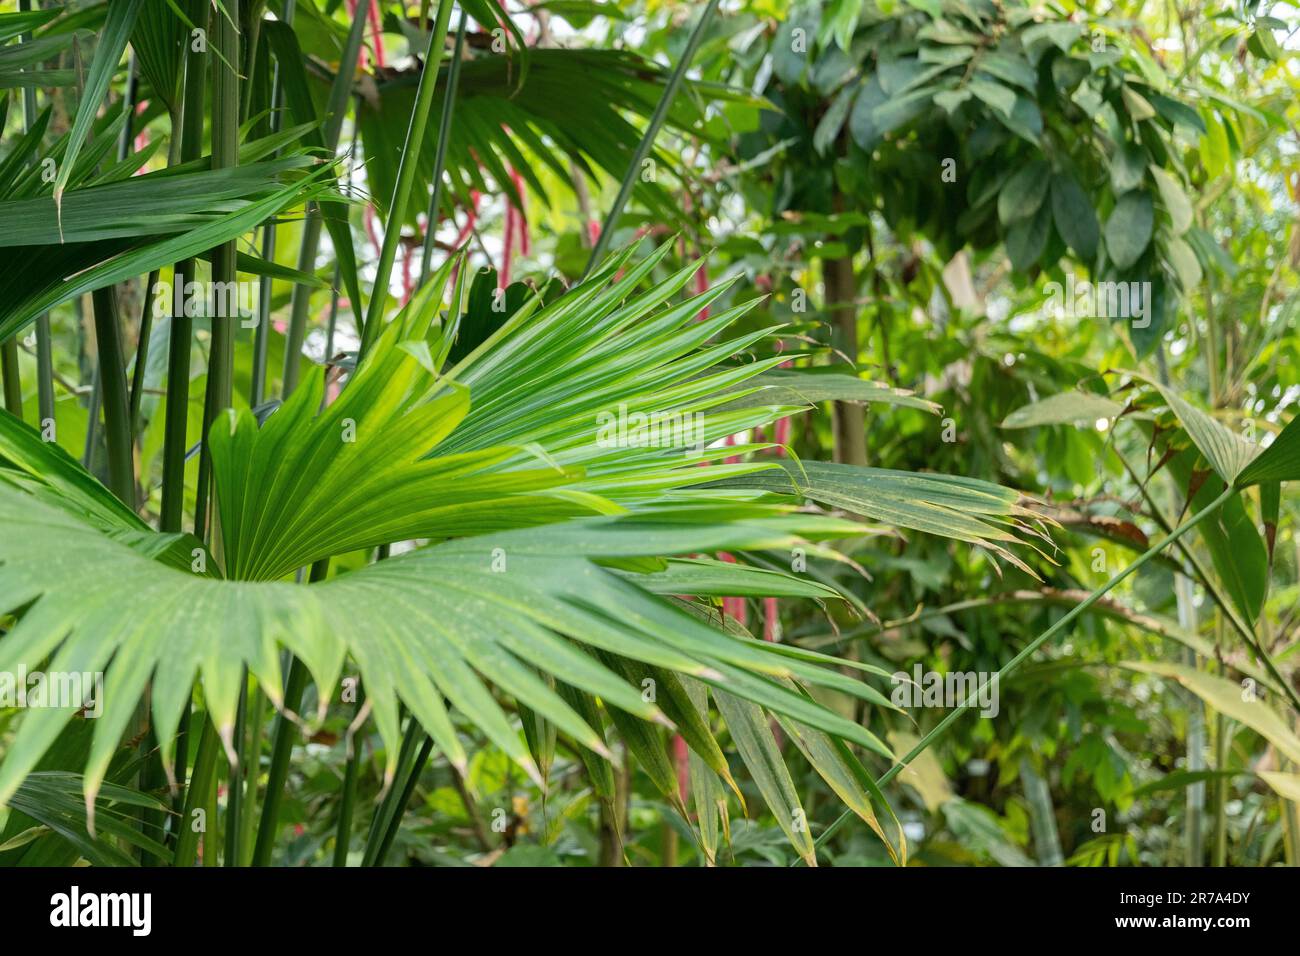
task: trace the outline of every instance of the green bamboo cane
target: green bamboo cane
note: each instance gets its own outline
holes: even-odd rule
[[[358,361],[378,335],[389,293],[388,287],[415,177],[429,113],[431,108],[454,0],[440,0],[435,24],[431,32],[413,109],[402,150],[379,257],[375,280],[362,330]]]
[[[670,109],[687,70],[704,36],[705,31],[718,5],[718,0],[709,0],[694,27],[682,56],[674,69],[624,176],[617,196],[607,215],[584,271],[584,277],[590,274],[598,262],[603,258],[611,240],[615,225],[633,189],[637,176]]]
[[[1214,501],[1175,529],[1166,537],[1149,548],[1131,564],[1100,587],[1096,589],[1032,641],[962,703],[951,711],[900,760],[876,781],[877,786],[882,788],[896,777],[964,714],[978,704],[980,696],[989,685],[995,682],[999,684],[1044,644],[1061,632],[1074,620],[1120,583],[1135,573],[1161,551],[1179,539],[1199,523],[1218,511],[1229,499],[1239,492],[1230,484]],[[848,820],[853,812],[846,809],[816,840],[814,846],[820,850]]]
[[[0,375],[3,379],[4,399],[6,410],[21,421],[23,417],[23,396],[21,384],[17,344],[17,332],[0,345]]]

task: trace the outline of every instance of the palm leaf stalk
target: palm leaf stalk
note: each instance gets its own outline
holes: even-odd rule
[[[346,738],[347,754],[336,832],[336,838],[332,861],[332,865],[336,867],[346,866],[350,846],[353,817],[357,793],[361,755],[359,742],[355,740],[353,729],[363,711],[364,705],[364,690],[358,687],[353,723],[349,728]]]
[[[979,695],[985,692],[988,686],[1001,683],[1044,644],[1065,630],[1077,617],[1086,612],[1106,594],[1140,569],[1161,552],[1218,510],[1241,490],[1229,482],[1225,490],[1205,508],[1182,523],[1163,539],[1150,547],[1124,569],[1092,592],[1028,644],[994,675],[957,707],[952,710],[903,757],[874,782],[877,788],[882,788],[896,777],[969,710],[979,706]],[[825,845],[853,814],[846,810],[816,839],[815,846],[819,848]]]
[[[682,57],[666,85],[660,100],[639,142],[598,241],[591,254],[586,271],[590,272],[608,246],[608,234],[629,197],[642,163],[652,146],[718,1],[711,0],[700,16]],[[422,278],[427,275],[433,247],[432,238],[437,217],[442,177],[461,62],[466,17],[463,11],[451,66],[436,150],[428,220],[429,239],[423,251]],[[377,811],[363,865],[381,865],[394,836],[400,815],[397,809],[404,805],[424,764],[424,759],[417,759],[404,780],[399,768],[399,786],[390,789]],[[378,295],[385,295],[404,207],[398,207],[398,196],[403,194],[404,172],[408,189],[416,167],[416,157],[406,155],[413,142],[417,145],[423,140],[423,121],[416,130],[416,118],[413,114],[401,160],[384,246],[388,253],[381,252],[376,289]],[[424,93],[426,80],[436,79],[436,60],[431,66],[427,61],[417,93],[415,111],[420,112],[423,103],[425,114],[432,99],[432,81],[428,95]],[[434,33],[439,39],[439,50],[446,31],[450,1],[442,0]],[[361,350],[366,350],[367,330],[378,327],[374,296],[363,332]],[[408,743],[413,744],[419,730],[413,718],[407,730]],[[419,752],[427,756],[432,743],[427,733]],[[508,261],[510,253],[510,237],[507,233],[505,253]],[[395,799],[399,801],[395,806],[389,804]]]
[[[453,1],[441,0],[436,21],[430,36],[415,107],[411,118],[390,210],[390,219],[386,229],[366,319],[363,325],[358,357],[360,362],[373,338],[369,330],[377,329],[382,319],[388,287],[403,219],[414,180],[414,174],[436,83]],[[285,714],[279,714],[276,721],[271,770],[268,776],[267,794],[252,865],[264,866],[269,863],[278,817],[278,808],[288,770],[288,759],[297,730]],[[296,658],[291,662],[285,697],[288,708],[297,709],[306,685],[306,670]],[[285,394],[289,393],[288,367],[300,348],[291,341],[286,345],[286,383]],[[355,16],[354,31],[365,17]],[[327,562],[321,570],[322,579],[328,566]],[[313,567],[313,580],[317,572],[317,567]]]
[[[405,137],[376,270],[376,276],[361,333],[360,355],[364,355],[378,335],[389,295],[389,286],[397,249],[400,243],[402,224],[405,220],[429,114],[432,106],[452,8],[454,0],[440,0],[434,25],[430,35],[414,106]]]
[[[439,213],[444,171],[451,126],[462,63],[468,16],[462,10],[446,88],[435,154],[427,219],[427,235],[422,254],[420,283],[424,284],[428,280]],[[399,808],[404,806],[423,767],[432,745],[429,735],[425,734],[419,752],[423,757],[417,759],[400,785],[387,791],[376,813],[363,858],[363,865],[381,865],[395,834],[400,818]],[[352,802],[345,800],[344,808],[347,812],[340,820],[339,835],[350,833]],[[419,724],[412,718],[403,747],[412,747],[419,732]],[[346,774],[355,780],[357,754],[353,752],[349,758]],[[388,557],[388,545],[380,545],[378,560]],[[346,839],[342,859],[346,862]],[[404,778],[399,771],[399,781]]]
[[[239,78],[233,65],[239,61],[239,0],[226,0],[225,7],[213,13],[214,37],[212,67],[212,165],[214,169],[230,168],[238,163],[240,93]],[[207,437],[218,414],[231,403],[233,354],[233,316],[211,314],[211,338],[194,521],[194,535],[204,540],[217,529],[208,523],[208,491],[211,469],[211,452]],[[208,765],[201,767],[196,757],[196,774],[202,787],[195,796],[200,800],[210,800],[211,796],[203,788],[214,793],[217,782],[216,762],[217,730],[209,718],[203,722],[198,752]],[[231,283],[235,281],[235,244],[232,240],[215,249],[212,271],[213,283]],[[205,864],[216,855],[215,841],[205,841]],[[187,810],[198,805],[187,795]],[[233,746],[226,740],[227,752],[234,758]],[[178,859],[184,866],[188,857],[182,857],[178,845]],[[208,823],[215,828],[218,820],[213,816]],[[181,820],[182,834],[189,817]],[[191,793],[195,788],[193,778],[190,784]]]
[[[439,128],[432,175],[430,198],[426,223],[427,235],[422,251],[420,283],[426,282],[430,274],[436,229],[439,220],[444,173],[452,121],[463,60],[468,17],[467,11],[462,10],[449,71]]]
[[[252,866],[265,866],[269,864],[279,823],[279,810],[288,773],[293,744],[299,733],[299,727],[288,712],[282,711],[277,714],[273,727],[272,747],[265,798],[263,803],[251,862]],[[291,657],[283,698],[290,707],[298,709],[308,681],[308,670],[297,657]],[[313,563],[308,578],[309,583],[323,581],[328,575],[329,559],[325,558]]]
[[[696,22],[684,51],[668,80],[654,112],[626,170],[617,195],[606,217],[589,256],[585,274],[590,274],[597,263],[601,261],[609,247],[615,225],[624,208],[660,128],[666,118],[685,75],[704,36],[705,31],[718,5],[718,0],[710,0]]]
[[[331,86],[324,123],[323,136],[325,149],[332,155],[337,149],[360,53],[363,43],[366,17],[354,15],[341,56],[338,72]],[[298,385],[299,360],[305,335],[311,291],[306,285],[296,284],[293,290],[286,336],[281,396],[287,398]],[[323,224],[321,210],[314,203],[308,207],[299,248],[298,271],[309,274],[315,268]],[[352,303],[353,312],[360,316],[360,301]]]

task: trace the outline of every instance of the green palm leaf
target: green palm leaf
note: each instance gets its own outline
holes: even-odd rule
[[[728,465],[717,460],[760,446],[725,446],[720,439],[802,410],[788,405],[728,406],[781,357],[735,365],[734,356],[777,330],[765,329],[725,338],[748,304],[697,323],[695,316],[723,290],[676,301],[696,265],[657,278],[667,245],[634,263],[631,247],[611,257],[590,279],[545,304],[535,297],[456,364],[448,361],[460,327],[483,327],[463,312],[467,269],[454,285],[450,260],[381,333],[338,400],[322,408],[322,380],[316,375],[260,426],[250,412],[228,411],[210,432],[220,529],[208,567],[175,560],[191,540],[149,532],[76,465],[11,417],[0,418],[0,609],[18,620],[0,645],[0,670],[48,663],[49,670],[107,671],[105,701],[85,770],[84,790],[93,796],[147,684],[163,763],[171,765],[177,726],[196,681],[229,748],[245,668],[281,706],[281,647],[300,659],[316,682],[323,709],[346,667],[359,672],[381,737],[396,744],[403,704],[456,767],[466,764],[449,705],[535,777],[539,770],[493,687],[599,760],[610,753],[589,701],[598,701],[654,764],[650,721],[678,728],[710,770],[727,778],[720,750],[676,681],[692,677],[726,696],[749,765],[763,768],[765,796],[789,804],[789,789],[753,726],[757,709],[887,757],[891,751],[866,728],[814,702],[799,685],[831,688],[888,709],[876,668],[856,665],[867,681],[846,676],[834,658],[719,628],[698,607],[658,594],[744,593],[749,590],[831,597],[835,592],[786,574],[740,567],[731,572],[692,556],[719,551],[784,550],[861,532],[859,523],[801,508],[802,498],[978,544],[1007,555],[1032,512],[1016,493],[982,482],[809,463],[792,472],[767,459]],[[11,795],[70,718],[70,708],[26,713],[0,771],[0,801]],[[414,539],[432,544],[306,587],[281,579],[302,565],[359,548]],[[611,440],[600,423],[602,412],[617,408],[691,417],[693,432],[668,430],[649,442],[636,426]],[[802,736],[810,760],[842,789],[852,777],[818,737]],[[643,699],[639,685],[650,674],[668,689],[662,705]]]

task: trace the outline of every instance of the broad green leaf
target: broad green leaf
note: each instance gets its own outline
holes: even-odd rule
[[[1300,414],[1292,419],[1267,448],[1257,454],[1235,477],[1238,488],[1266,482],[1290,481],[1300,479]]]
[[[1194,214],[1191,202],[1182,187],[1172,175],[1162,168],[1153,164],[1150,168],[1151,174],[1156,183],[1159,194],[1166,211],[1170,216],[1174,235],[1180,235],[1186,231],[1192,223]]]
[[[1244,483],[1239,482],[1239,478],[1247,467],[1260,455],[1260,448],[1248,442],[1205,412],[1187,402],[1172,388],[1145,376],[1137,375],[1159,392],[1196,447],[1224,481],[1242,487],[1263,477],[1282,477],[1259,469]],[[1284,463],[1288,460],[1285,446],[1278,459]],[[1288,445],[1300,445],[1300,441],[1292,440]]]
[[[1050,167],[1045,160],[1035,160],[1014,173],[1003,186],[998,199],[999,220],[1004,224],[1010,224],[1031,217],[1042,206],[1052,179]]]
[[[1027,272],[1037,263],[1044,253],[1051,233],[1052,213],[1047,203],[1043,203],[1031,217],[1015,222],[1008,230],[1005,241],[1008,256],[1014,268],[1019,272]]]
[[[1049,425],[1069,424],[1094,426],[1097,421],[1103,419],[1113,419],[1123,411],[1123,405],[1091,392],[1069,391],[1056,394],[1021,407],[1010,413],[1001,424],[1002,428],[1015,429]]]
[[[1105,234],[1108,254],[1117,267],[1126,269],[1135,264],[1150,243],[1154,221],[1153,206],[1150,196],[1145,192],[1134,190],[1121,196],[1106,223]]]
[[[1072,173],[1058,173],[1052,178],[1051,195],[1053,219],[1057,231],[1073,251],[1086,263],[1090,263],[1095,259],[1100,236],[1100,230],[1094,206]]]

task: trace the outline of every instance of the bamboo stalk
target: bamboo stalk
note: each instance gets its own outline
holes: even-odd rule
[[[23,417],[23,406],[16,333],[0,345],[0,376],[3,380],[4,401],[6,410],[21,421]]]

